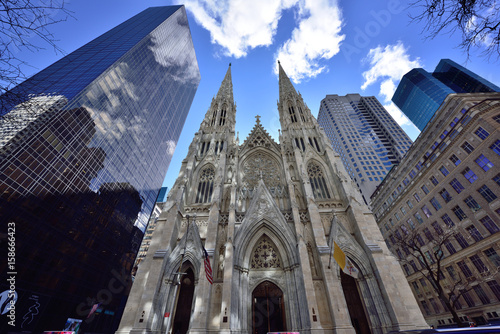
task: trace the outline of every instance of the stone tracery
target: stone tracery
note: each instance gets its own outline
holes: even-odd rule
[[[259,179],[262,178],[267,187],[271,188],[273,187],[277,187],[281,185],[281,176],[280,169],[275,160],[263,153],[259,152],[253,154],[244,161],[243,166],[243,171],[244,175],[242,180],[245,185],[250,188],[253,188],[257,186]]]
[[[278,253],[275,247],[265,234],[259,241],[256,247],[253,252],[250,268],[253,269],[269,269],[273,268],[276,269],[282,267],[280,258]]]

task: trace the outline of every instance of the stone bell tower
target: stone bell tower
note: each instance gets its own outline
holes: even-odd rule
[[[397,329],[427,328],[426,324],[398,263],[388,250],[371,212],[364,203],[359,192],[348,176],[339,157],[302,98],[279,64],[279,93],[278,108],[282,130],[277,143],[266,131],[257,115],[255,125],[242,144],[235,136],[236,105],[233,100],[231,66],[227,72],[192,142],[177,179],[169,194],[152,239],[148,254],[138,270],[118,333],[248,333],[257,334],[280,331],[308,333],[383,333]],[[331,256],[335,240],[360,272],[356,278],[344,274]],[[203,262],[203,247],[207,250],[213,270],[213,285],[206,280]]]

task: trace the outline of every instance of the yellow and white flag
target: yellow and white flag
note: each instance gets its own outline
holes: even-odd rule
[[[359,271],[351,262],[334,240],[334,252],[333,256],[336,261],[337,262],[344,273],[349,275],[355,278],[358,278]]]

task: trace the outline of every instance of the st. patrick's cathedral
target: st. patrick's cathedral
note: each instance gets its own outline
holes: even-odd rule
[[[262,334],[269,332],[332,333],[386,333],[391,330],[423,328],[427,326],[397,260],[388,250],[373,216],[318,123],[279,64],[279,97],[278,106],[281,129],[278,144],[264,129],[257,115],[255,127],[241,144],[235,133],[236,106],[234,101],[230,66],[193,140],[175,183],[171,189],[151,241],[147,256],[140,265],[117,333],[122,334],[146,333],[167,334],[231,333]],[[334,240],[359,271],[357,278],[345,275],[332,257]],[[205,277],[204,248],[209,257],[213,274],[213,284]]]

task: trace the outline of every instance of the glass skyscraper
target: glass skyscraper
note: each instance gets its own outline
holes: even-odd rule
[[[455,93],[497,92],[499,92],[500,88],[474,73],[449,59],[442,59],[437,66],[434,72],[430,73],[421,68],[416,68],[405,74],[397,88],[392,100],[415,125],[421,132],[425,127],[448,94]]]
[[[368,205],[370,201],[370,197],[392,166],[399,163],[412,144],[411,140],[375,97],[363,97],[358,94],[349,94],[345,96],[327,95],[321,102],[318,117],[318,122],[324,129],[332,144],[334,150],[339,154],[346,169],[350,176],[356,183]]]
[[[17,320],[13,327],[4,322],[0,326],[0,332],[15,331],[38,332],[63,329],[68,318],[81,319],[82,331],[110,333],[117,327],[130,285],[130,274],[143,234],[200,80],[200,75],[184,5],[149,8],[73,52],[0,97],[0,221],[2,226],[15,228],[15,263],[4,257],[0,263],[0,293],[9,289],[9,277],[14,276],[17,295],[15,310]],[[86,319],[94,305],[98,305],[91,317]],[[8,239],[2,239],[2,246],[6,246]]]

